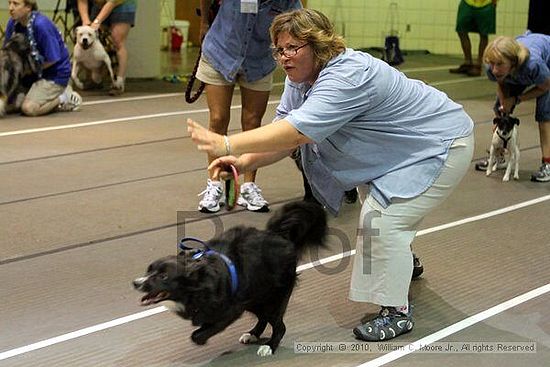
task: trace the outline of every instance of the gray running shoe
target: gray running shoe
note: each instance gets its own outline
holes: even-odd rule
[[[207,181],[207,186],[205,190],[198,195],[204,195],[198,205],[198,210],[204,213],[212,213],[220,211],[220,207],[224,205],[222,183],[218,181],[213,181],[209,179]]]
[[[261,193],[261,189],[253,182],[247,182],[241,185],[241,191],[238,199],[237,204],[244,207],[250,211],[265,212],[269,212],[269,204],[263,197]]]
[[[549,182],[550,180],[550,163],[544,163],[540,166],[539,171],[538,171],[532,174],[531,179],[531,181],[540,182]]]

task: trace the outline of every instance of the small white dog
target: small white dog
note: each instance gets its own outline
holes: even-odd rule
[[[76,44],[74,48],[73,59],[73,64],[71,77],[76,87],[80,89],[84,89],[84,84],[78,77],[81,68],[91,71],[91,78],[94,83],[101,84],[103,77],[103,65],[105,65],[109,73],[111,79],[112,85],[116,87],[117,82],[113,72],[110,58],[98,38],[98,33],[91,26],[80,26],[76,28]]]
[[[490,148],[488,163],[486,171],[486,175],[489,176],[492,172],[496,170],[497,164],[497,159],[498,155],[509,153],[509,157],[507,161],[506,170],[502,181],[509,181],[512,168],[514,165],[514,179],[519,179],[519,164],[520,154],[518,132],[517,125],[518,127],[520,120],[509,115],[501,117],[496,117],[493,122],[496,124],[496,128],[493,134],[492,141]]]

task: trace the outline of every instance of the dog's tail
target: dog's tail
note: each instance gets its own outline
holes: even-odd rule
[[[326,214],[321,205],[311,202],[297,201],[286,204],[271,217],[267,224],[267,230],[288,239],[296,245],[297,252],[300,253],[306,245],[315,245],[322,246],[328,231]]]

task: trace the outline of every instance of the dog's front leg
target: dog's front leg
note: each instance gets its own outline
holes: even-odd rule
[[[198,329],[193,332],[191,336],[192,341],[198,345],[202,345],[206,343],[209,338],[215,335],[223,330],[237,319],[241,314],[233,314],[224,319],[218,321],[211,324],[204,324]]]
[[[72,78],[74,84],[77,88],[81,90],[85,88],[84,87],[83,83],[79,80],[78,75],[80,71],[80,64],[75,60],[73,60],[73,67],[71,73],[71,80]]]
[[[510,154],[510,158],[508,164],[507,164],[505,173],[503,177],[502,181],[505,182],[509,181],[509,178],[511,173],[513,161],[514,156],[512,155],[514,154]]]
[[[108,70],[111,81],[111,86],[114,87],[115,87],[116,80],[115,77],[112,67],[111,59],[109,58],[108,54],[106,54],[104,60],[104,62]]]
[[[493,164],[495,160],[495,149],[494,144],[491,144],[490,149],[487,167],[486,170],[486,176],[490,176],[493,170]]]
[[[515,167],[514,174],[513,178],[516,180],[519,180],[519,168],[520,152],[519,145],[517,142],[514,146],[514,148],[512,154],[514,158]]]

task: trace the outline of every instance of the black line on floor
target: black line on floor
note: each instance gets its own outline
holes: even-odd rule
[[[184,223],[177,222],[131,232],[109,237],[68,245],[49,250],[21,256],[2,260],[0,260],[0,266],[32,259],[45,256],[59,253],[75,249],[83,248],[107,242],[144,234],[175,227],[181,224],[199,223],[206,220],[210,221],[213,216],[223,217],[239,213],[246,210],[242,208],[242,210],[224,211],[210,215],[206,214],[203,218],[193,219],[195,220],[189,220]],[[290,198],[292,199],[283,200],[271,203],[271,206],[274,206],[297,200],[301,200],[301,198]]]

